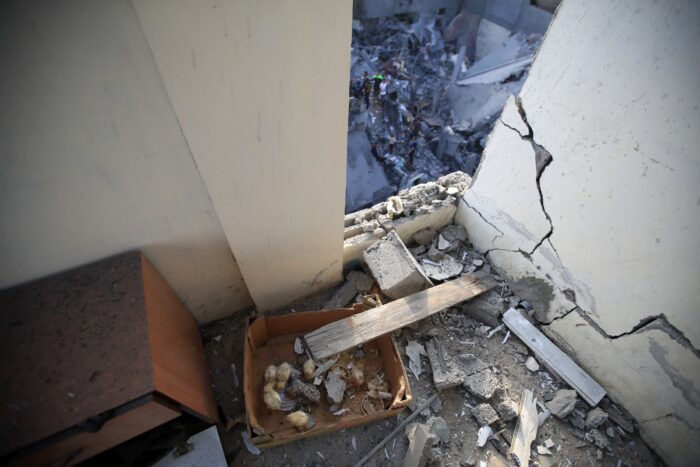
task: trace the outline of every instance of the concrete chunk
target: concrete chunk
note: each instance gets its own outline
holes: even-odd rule
[[[565,418],[573,412],[577,397],[576,390],[558,390],[553,399],[545,404],[547,408],[552,414],[561,419]]]
[[[414,435],[411,441],[403,463],[404,467],[423,467],[426,463],[431,449],[436,439],[435,435],[431,434],[426,426],[421,424],[417,424]]]
[[[349,272],[346,278],[346,282],[340,287],[336,291],[331,298],[324,304],[324,308],[329,309],[341,308],[345,306],[359,293],[368,293],[371,288],[373,281],[368,275],[360,271],[353,270]]]
[[[486,369],[467,377],[464,384],[465,387],[470,393],[478,398],[487,400],[492,398],[497,391],[500,390],[500,384],[498,379],[490,369]]]
[[[478,405],[470,412],[480,426],[484,426],[491,425],[500,419],[499,418],[498,415],[491,405],[487,403],[483,403]]]
[[[423,273],[417,263],[397,234],[392,231],[383,239],[373,244],[363,253],[363,257],[372,275],[376,280],[382,292],[391,298],[396,299],[418,292],[432,285],[430,281]]]

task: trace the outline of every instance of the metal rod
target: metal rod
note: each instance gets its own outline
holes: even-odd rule
[[[383,447],[387,443],[393,438],[409,423],[421,413],[430,406],[431,403],[438,397],[438,393],[436,393],[431,397],[400,424],[385,438],[366,455],[355,464],[354,467],[360,467],[365,463]]]

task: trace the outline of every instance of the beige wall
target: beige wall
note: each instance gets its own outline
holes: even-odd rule
[[[135,5],[161,75],[227,237],[257,307],[267,310],[336,283],[341,280],[347,123],[347,86],[351,33],[352,1],[291,1],[236,1],[134,0]]]
[[[0,8],[0,61],[4,64],[0,82],[0,214],[0,287],[6,287],[133,248],[141,248],[192,312],[203,323],[252,304],[209,197],[167,97],[137,17],[128,0],[114,0],[98,2],[77,0],[68,2],[5,1]]]
[[[515,100],[510,101],[489,140],[481,166],[456,216],[468,228],[471,239],[509,279],[516,291],[534,301],[547,332],[574,353],[588,371],[606,387],[611,397],[624,405],[639,422],[640,432],[670,465],[692,465],[700,455],[700,214],[700,79],[700,4],[689,0],[674,3],[644,1],[598,2],[565,1],[550,28],[520,96],[526,119],[520,115]],[[538,161],[545,162],[547,151],[552,158],[537,183]],[[529,140],[526,121],[532,129],[534,144]]]

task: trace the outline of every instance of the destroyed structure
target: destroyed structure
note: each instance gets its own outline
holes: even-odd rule
[[[700,332],[696,309],[700,302],[699,129],[700,8],[696,2],[564,0],[553,16],[526,1],[300,2],[201,2],[110,0],[101,5],[78,0],[61,4],[8,2],[0,18],[4,61],[0,185],[3,189],[0,284],[1,373],[0,459],[4,464],[311,465],[499,466],[504,465],[694,465],[700,456]],[[395,67],[395,102],[351,99],[347,122],[349,64],[355,76]],[[477,34],[473,60],[465,39],[448,40],[448,30]],[[408,154],[414,128],[415,164],[394,163]],[[346,188],[355,192],[354,205],[344,203]]]
[[[433,9],[400,17],[388,16],[354,19],[350,79],[346,211],[350,212],[377,202],[399,191],[455,171],[463,171],[473,176],[479,162],[486,140],[508,96],[519,93],[547,23],[548,13],[540,9],[538,21],[513,24],[511,30],[490,21],[467,9],[456,15],[450,10],[440,14]],[[367,98],[363,89],[366,80],[378,75],[383,78],[386,89]]]

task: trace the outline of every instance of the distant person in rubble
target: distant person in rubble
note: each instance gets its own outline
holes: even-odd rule
[[[364,71],[363,75],[362,84],[362,90],[364,97],[365,105],[367,109],[370,104],[370,96],[372,89],[372,81],[369,76],[367,71]]]
[[[371,77],[373,84],[373,96],[375,100],[379,97],[380,91],[380,86],[384,79],[383,75],[379,74],[376,74]]]

